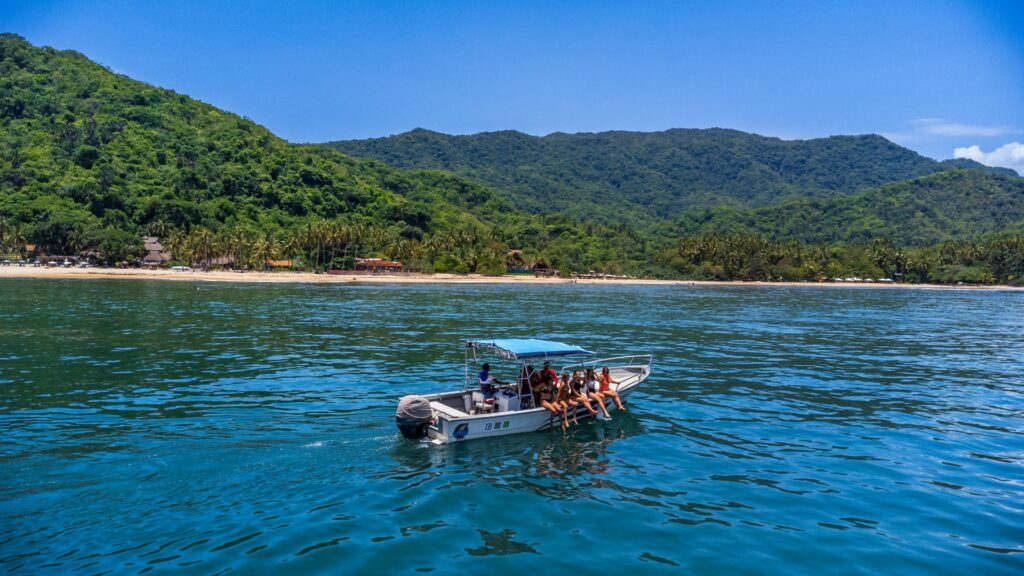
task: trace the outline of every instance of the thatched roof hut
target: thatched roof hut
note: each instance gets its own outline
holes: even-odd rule
[[[396,261],[386,260],[378,258],[354,258],[356,270],[364,270],[374,272],[389,272],[400,271],[403,267],[403,263]]]
[[[146,254],[143,258],[144,265],[158,266],[170,262],[171,258],[171,254],[166,250],[159,241],[159,238],[154,236],[144,236],[143,238]]]

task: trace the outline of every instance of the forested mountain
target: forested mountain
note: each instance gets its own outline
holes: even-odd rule
[[[1024,282],[1024,236],[1007,234],[1024,230],[1024,185],[1019,178],[981,172],[970,162],[938,163],[872,135],[789,142],[726,130],[672,130],[656,134],[614,133],[533,137],[513,132],[454,138],[421,130],[393,138],[340,146],[355,154],[401,141],[394,156],[375,154],[388,162],[420,169],[396,169],[378,160],[353,158],[327,146],[289,144],[254,122],[184,96],[118,75],[74,52],[35,47],[16,35],[0,34],[0,257],[23,257],[30,242],[43,254],[77,254],[112,263],[139,258],[144,234],[160,235],[176,263],[209,265],[216,256],[242,268],[260,268],[276,257],[292,259],[295,266],[319,271],[352,264],[353,256],[392,258],[417,271],[505,273],[508,250],[521,250],[527,261],[543,260],[564,273],[598,270],[618,274],[730,279],[816,279],[828,274],[895,275],[917,281]]]
[[[353,156],[375,158],[398,167],[445,169],[487,184],[519,206],[534,212],[557,210],[581,218],[597,218],[608,221],[648,222],[679,215],[690,210],[717,206],[762,207],[787,199],[816,199],[847,195],[866,189],[958,167],[992,170],[970,160],[936,162],[876,135],[831,137],[811,140],[784,140],[724,129],[676,129],[653,133],[617,132],[571,134],[556,133],[539,138],[510,130],[457,137],[419,129],[387,138],[331,142],[331,146]],[[1014,174],[1005,168],[994,170],[1001,173]]]
[[[267,226],[286,226],[305,215],[332,218],[343,215],[365,223],[400,222],[429,228],[435,219],[455,216],[455,206],[481,213],[505,211],[508,207],[483,187],[444,173],[397,171],[375,161],[355,160],[324,148],[287,144],[256,123],[168,90],[153,87],[113,73],[75,52],[33,47],[15,35],[0,37],[0,187],[3,211],[10,218],[34,222],[41,241],[57,241],[66,226],[146,224],[157,219],[177,228],[198,224],[213,226],[241,218]],[[55,228],[49,232],[39,229],[40,219],[51,220]]]
[[[633,249],[631,241],[613,242],[618,233],[598,230],[585,233],[557,216],[541,220],[518,212],[484,186],[442,171],[402,171],[377,161],[353,159],[326,147],[289,144],[254,122],[168,90],[155,87],[113,73],[76,52],[35,47],[16,34],[0,34],[0,252],[12,253],[33,242],[46,254],[98,253],[111,262],[139,254],[141,235],[147,231],[169,238],[188,237],[174,245],[204,245],[203,255],[213,250],[256,257],[266,252],[289,253],[326,266],[344,244],[346,254],[414,256],[422,269],[504,270],[505,241],[539,253],[560,251],[559,238],[570,238],[574,246],[605,255]]]
[[[900,246],[926,246],[949,240],[976,240],[989,235],[1004,232],[1024,233],[1024,179],[972,170],[956,169],[895,183],[845,196],[825,199],[803,199],[787,201],[767,207],[750,209],[719,207],[689,212],[675,222],[677,233],[715,233],[719,234],[754,233],[779,240],[797,240],[808,243],[867,242],[874,238],[885,238]]]

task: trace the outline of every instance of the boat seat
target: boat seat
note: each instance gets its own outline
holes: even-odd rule
[[[479,390],[474,390],[472,400],[470,404],[476,411],[477,414],[485,414],[498,411],[494,398],[487,399],[483,398],[483,393],[479,392]]]
[[[461,418],[470,416],[467,413],[437,401],[430,402],[430,407],[437,412],[443,413],[451,418]]]

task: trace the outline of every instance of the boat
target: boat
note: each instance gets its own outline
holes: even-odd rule
[[[653,355],[641,354],[597,359],[594,353],[574,345],[554,341],[534,339],[495,339],[465,341],[464,380],[461,390],[423,395],[408,395],[401,398],[396,414],[396,423],[403,436],[410,439],[424,439],[439,444],[544,430],[560,425],[552,413],[535,402],[528,381],[530,367],[537,369],[546,361],[559,374],[592,367],[599,369],[608,366],[613,382],[612,387],[623,402],[651,373]],[[503,382],[492,401],[485,400],[480,388],[477,372],[485,362],[492,366],[492,375]],[[591,412],[581,405],[577,407],[577,419],[590,418]],[[608,408],[615,408],[613,399],[606,398]]]

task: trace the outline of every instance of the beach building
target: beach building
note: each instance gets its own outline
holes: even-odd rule
[[[171,254],[167,252],[160,242],[158,237],[154,236],[144,236],[143,239],[146,253],[143,259],[143,264],[147,266],[151,266],[155,267],[164,265],[170,262],[171,258]]]
[[[235,257],[229,254],[214,257],[209,260],[208,266],[211,268],[215,268],[236,269],[236,264]]]
[[[520,273],[529,272],[529,270],[524,256],[522,250],[515,249],[509,251],[506,256],[506,269],[508,273]]]
[[[550,268],[543,258],[540,258],[530,266],[529,269],[536,277],[549,276],[559,276],[559,270]]]
[[[394,261],[377,258],[355,258],[355,269],[368,272],[398,272],[402,270],[403,266],[401,262]]]

